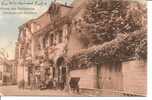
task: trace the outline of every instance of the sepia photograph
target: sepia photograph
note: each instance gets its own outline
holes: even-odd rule
[[[147,97],[147,0],[7,0],[0,0],[0,96],[39,96],[62,97],[136,97]]]

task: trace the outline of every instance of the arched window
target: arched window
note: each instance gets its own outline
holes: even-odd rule
[[[63,35],[62,30],[59,34],[59,43],[62,43],[63,39]]]
[[[50,41],[49,39],[50,43],[50,46],[53,46],[53,41],[54,35],[52,33],[50,36]]]

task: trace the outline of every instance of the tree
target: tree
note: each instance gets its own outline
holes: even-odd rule
[[[77,64],[81,64],[83,66],[91,63],[88,62],[101,63],[107,62],[111,61],[121,61],[129,58],[134,57],[146,60],[147,58],[147,11],[146,6],[140,3],[135,1],[119,0],[90,0],[86,8],[86,10],[84,14],[83,21],[79,25],[78,32],[80,35],[80,40],[84,43],[88,43],[88,49],[81,52],[71,58],[71,63],[77,67]]]
[[[83,42],[86,42],[87,41],[89,46],[97,45],[98,44],[102,44],[106,42],[110,41],[114,39],[119,35],[117,34],[124,34],[133,32],[137,30],[139,30],[143,27],[145,27],[146,19],[146,10],[144,5],[134,1],[120,0],[90,0],[86,8],[86,10],[84,14],[83,21],[81,24],[79,29],[78,30],[80,34],[80,40],[86,40]]]

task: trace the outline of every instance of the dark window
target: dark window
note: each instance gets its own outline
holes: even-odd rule
[[[41,50],[41,45],[39,43],[37,46],[38,50]]]
[[[55,76],[55,68],[53,66],[53,79]]]
[[[0,72],[0,80],[2,80],[2,72]]]
[[[47,40],[46,42],[47,38],[44,38],[43,41],[43,48],[46,48],[47,42]]]
[[[54,45],[53,44],[53,40],[54,36],[52,33],[50,36],[50,46]]]
[[[62,43],[63,36],[62,32],[60,33],[59,34],[59,43]]]

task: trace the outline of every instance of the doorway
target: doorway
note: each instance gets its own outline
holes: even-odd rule
[[[58,74],[57,72],[58,76],[58,86],[62,91],[65,87],[66,81],[66,69],[65,62],[63,57],[60,57],[57,61],[57,70]]]

